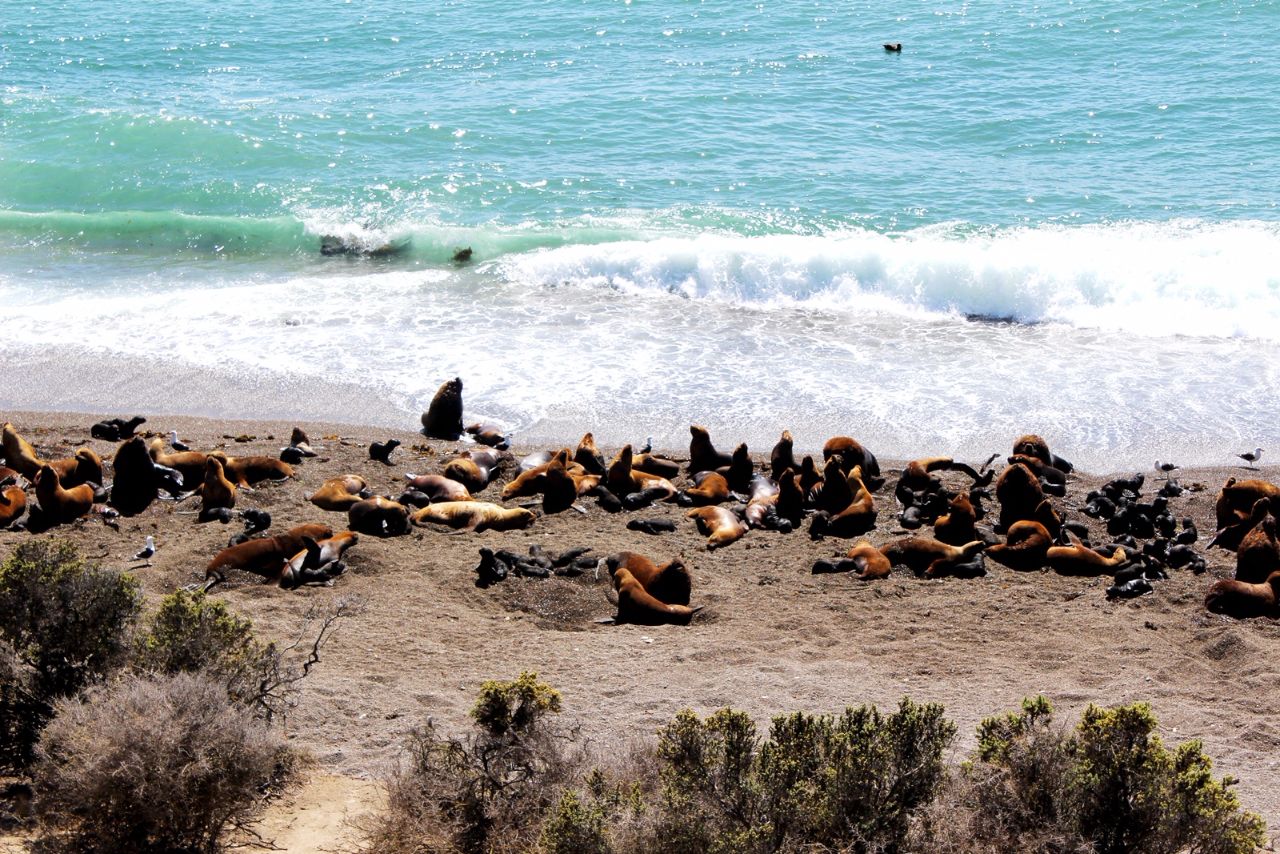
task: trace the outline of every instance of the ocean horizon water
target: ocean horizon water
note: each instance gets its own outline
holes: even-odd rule
[[[832,3],[461,0],[419,5],[384,2],[128,4],[0,3],[0,305],[4,320],[0,409],[62,409],[116,415],[116,408],[224,417],[301,418],[411,426],[443,379],[464,377],[468,414],[503,424],[521,441],[567,440],[591,428],[603,446],[644,439],[679,448],[691,422],[706,424],[719,442],[767,450],[785,427],[808,449],[834,434],[854,435],[887,459],[940,453],[983,459],[1025,431],[1041,432],[1062,455],[1095,472],[1150,467],[1151,458],[1217,465],[1280,436],[1280,15],[1277,2]],[[325,238],[354,251],[322,255]]]

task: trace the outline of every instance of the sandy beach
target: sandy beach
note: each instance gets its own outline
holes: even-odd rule
[[[757,530],[727,548],[711,552],[682,508],[661,504],[633,513],[607,514],[591,499],[517,532],[450,533],[421,529],[388,540],[367,536],[347,555],[348,571],[331,586],[284,591],[241,573],[214,591],[269,638],[288,640],[308,609],[355,597],[363,605],[330,642],[286,724],[289,737],[314,756],[326,788],[345,800],[393,767],[407,729],[429,718],[448,731],[461,731],[480,682],[533,670],[563,693],[565,715],[603,750],[648,738],[681,707],[707,712],[729,704],[758,718],[789,710],[832,711],[863,703],[890,706],[903,696],[942,703],[960,729],[955,758],[973,746],[973,729],[982,717],[1016,707],[1022,697],[1045,694],[1063,722],[1074,721],[1086,704],[1151,703],[1167,742],[1202,739],[1218,773],[1238,777],[1241,802],[1280,828],[1280,727],[1273,714],[1280,680],[1280,622],[1269,619],[1235,620],[1206,612],[1203,595],[1214,580],[1233,576],[1234,554],[1203,549],[1214,529],[1213,504],[1222,482],[1247,471],[1243,466],[1178,471],[1185,494],[1170,501],[1176,517],[1195,520],[1208,572],[1173,571],[1138,600],[1107,601],[1110,578],[1063,577],[1050,571],[1016,572],[989,560],[985,578],[921,580],[900,567],[882,582],[810,573],[814,560],[843,554],[852,541]],[[627,548],[661,562],[679,556],[693,573],[693,604],[706,606],[689,627],[607,626],[595,622],[612,614],[606,578],[510,578],[484,590],[474,585],[479,547],[525,552],[535,543],[552,552],[586,546],[598,557]],[[348,473],[363,475],[377,493],[399,495],[406,472],[437,473],[467,443],[426,440],[419,432],[301,422],[321,454],[297,467],[297,477],[241,494],[237,507],[269,510],[275,532],[307,521],[345,527],[345,515],[319,510],[304,499],[326,479]],[[242,525],[196,522],[197,500],[157,502],[139,516],[120,519],[118,532],[91,518],[39,535],[67,538],[104,566],[126,568],[148,534],[158,547],[150,566],[135,570],[149,602],[203,578],[205,564]],[[277,456],[295,423],[166,417],[143,412],[156,436],[175,430],[194,449]],[[62,413],[0,412],[44,457],[64,457],[87,445],[109,461],[116,445],[89,436],[94,416]],[[875,493],[880,520],[869,537],[876,546],[901,535],[892,489],[903,462],[880,461],[888,482]],[[1102,525],[1080,513],[1085,494],[1118,472],[1070,476],[1067,498],[1054,501],[1071,519],[1089,523],[1095,544],[1109,542]],[[651,537],[625,528],[632,518],[669,518],[676,532]],[[368,459],[369,442],[391,438],[402,441],[389,466]],[[797,453],[815,453],[825,439],[779,423],[796,431]],[[33,534],[0,530],[0,558]],[[596,435],[606,457],[631,437]],[[497,502],[504,477],[478,496]],[[718,448],[732,450],[736,437],[712,434]],[[1159,476],[1148,471],[1144,497],[1159,487]],[[919,448],[920,457],[948,453],[946,448]],[[1257,476],[1274,480],[1278,471],[1266,465]],[[1015,436],[989,453],[1008,453]],[[535,448],[515,446],[517,459]]]

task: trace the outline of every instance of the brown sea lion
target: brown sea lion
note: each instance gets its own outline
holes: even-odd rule
[[[65,459],[49,461],[49,465],[55,470],[64,489],[84,484],[92,484],[100,486],[104,483],[102,460],[92,449],[86,447],[78,449],[73,457]]]
[[[431,524],[443,525],[451,528],[476,532],[491,529],[500,531],[526,528],[534,523],[536,516],[530,510],[523,508],[508,509],[489,502],[472,501],[468,502],[444,502],[430,505],[415,512],[412,517],[413,524],[423,526]]]
[[[3,450],[8,466],[16,470],[24,477],[30,481],[34,480],[41,467],[46,462],[37,455],[33,446],[20,436],[12,424],[7,421],[0,430],[0,446]]]
[[[153,461],[160,465],[175,469],[182,475],[184,490],[192,490],[202,482],[206,468],[207,454],[195,451],[167,453],[163,438],[154,438],[148,445],[148,451]]]
[[[1256,502],[1261,499],[1280,496],[1280,488],[1267,481],[1256,479],[1238,481],[1233,477],[1228,479],[1220,491],[1215,504],[1216,524],[1217,530],[1248,518]]]
[[[900,488],[916,491],[935,491],[941,487],[942,481],[931,473],[940,470],[947,470],[951,468],[954,462],[951,457],[932,457],[914,460],[908,463],[904,470],[899,482]]]
[[[670,459],[650,453],[634,454],[632,465],[634,469],[648,474],[652,474],[672,481],[679,476],[680,470],[679,463]]]
[[[568,473],[586,474],[586,469],[578,463],[569,461],[569,448],[564,448],[559,451],[546,463],[520,473],[502,489],[501,497],[506,501],[518,497],[536,495],[544,492],[548,473],[553,465],[558,465],[561,471]]]
[[[820,498],[833,501],[837,507],[840,501],[835,501],[835,492],[844,496],[845,507],[837,511],[822,509],[814,517],[810,530],[811,536],[818,537],[828,535],[842,537],[853,536],[867,532],[874,527],[878,512],[871,494],[862,480],[862,468],[855,465],[844,478],[837,466],[828,466]],[[843,490],[831,488],[843,483]]]
[[[16,484],[0,488],[0,529],[4,529],[22,517],[25,512],[27,503],[25,491]]]
[[[824,468],[834,463],[845,475],[855,466],[862,467],[864,479],[878,480],[880,476],[880,469],[875,456],[855,439],[845,436],[839,436],[829,439],[823,446]]]
[[[1061,574],[1081,576],[1094,576],[1110,572],[1124,565],[1128,559],[1124,548],[1117,548],[1111,557],[1107,558],[1095,551],[1082,545],[1077,541],[1068,546],[1053,546],[1046,550],[1045,562],[1053,569]]]
[[[686,518],[695,519],[700,532],[708,537],[707,543],[710,550],[730,545],[745,535],[748,529],[731,510],[717,506],[695,508],[686,513]]]
[[[350,474],[326,480],[315,493],[307,498],[311,503],[324,510],[347,512],[351,506],[368,497],[368,485],[365,479],[359,475]]]
[[[692,476],[696,486],[681,491],[681,505],[686,506],[708,506],[722,503],[730,499],[730,490],[728,482],[721,474],[711,471],[699,471]]]
[[[459,439],[463,432],[463,423],[462,380],[457,377],[441,385],[434,396],[426,412],[422,414],[421,419],[424,434],[428,437],[453,441]]]
[[[206,567],[205,591],[225,580],[225,570],[236,569],[258,574],[273,580],[279,579],[285,563],[305,548],[304,538],[309,538],[318,542],[332,537],[334,533],[332,527],[322,524],[310,523],[294,527],[285,533],[271,537],[248,540],[237,545],[219,551]]]
[[[1011,455],[1032,457],[1040,461],[1044,466],[1054,466],[1054,461],[1047,442],[1040,436],[1033,434],[1027,434],[1015,440]]]
[[[199,517],[203,520],[210,518],[212,511],[222,508],[233,508],[236,502],[236,486],[225,475],[221,461],[213,457],[207,458],[205,476],[200,490],[202,503]]]
[[[223,464],[224,472],[227,479],[241,487],[252,486],[264,481],[282,481],[294,476],[294,468],[281,460],[265,456],[228,457]]]
[[[745,520],[750,528],[762,528],[767,527],[767,519],[772,515],[776,515],[780,489],[779,485],[771,478],[764,475],[757,475],[751,481],[748,492],[749,500],[744,513]]]
[[[609,574],[613,575],[621,568],[631,573],[646,591],[665,603],[680,605],[688,605],[691,597],[691,577],[687,568],[677,557],[660,567],[644,555],[624,550],[605,559]]]
[[[1206,548],[1218,547],[1231,551],[1237,551],[1246,536],[1269,514],[1271,499],[1267,498],[1259,498],[1254,504],[1249,515],[1241,521],[1232,511],[1227,518],[1234,520],[1218,530]]]
[[[490,450],[483,451],[464,451],[456,458],[448,462],[443,471],[444,476],[460,483],[472,494],[483,491],[497,474],[498,454]]]
[[[331,537],[317,541],[309,537],[303,537],[304,548],[282,566],[278,582],[282,588],[292,589],[307,583],[328,583],[336,574],[333,568],[334,563],[340,561],[347,550],[358,543],[359,539],[357,532],[344,531],[335,534]]]
[[[545,513],[552,514],[564,511],[571,507],[579,495],[579,483],[566,466],[566,461],[557,456],[548,466],[543,487],[543,509]],[[583,477],[590,477],[593,486],[599,482],[599,475],[583,475]],[[574,463],[573,467],[581,472],[581,467]]]
[[[1035,457],[1015,454],[1008,457],[1007,461],[1010,465],[1019,463],[1027,466],[1036,476],[1044,481],[1057,486],[1064,486],[1067,478],[1066,473],[1051,465],[1047,464]]]
[[[46,464],[39,469],[36,475],[35,486],[36,497],[43,515],[51,524],[62,524],[72,521],[88,514],[92,508],[94,497],[94,488],[86,484],[67,489],[63,488],[54,469]]]
[[[1015,570],[1033,570],[1044,566],[1048,549],[1053,545],[1054,539],[1041,523],[1030,520],[1024,520],[1012,524],[1006,534],[1006,542],[989,546],[985,552],[988,557]]]
[[[126,516],[136,515],[146,509],[158,497],[159,480],[154,463],[141,436],[135,436],[120,445],[113,460],[114,477],[110,497],[110,505]]]
[[[665,624],[688,625],[699,608],[691,608],[686,605],[665,603],[647,591],[627,568],[620,568],[613,574],[613,584],[618,600],[618,609],[616,622],[643,625],[658,625]]]
[[[699,425],[691,425],[690,459],[686,470],[691,474],[701,471],[712,471],[730,465],[732,461],[731,455],[718,452],[712,443],[706,428]]]
[[[976,527],[976,515],[972,504],[966,492],[959,492],[949,501],[949,512],[936,520],[934,527],[934,538],[951,545],[962,545],[979,538]]]
[[[1209,589],[1205,598],[1205,606],[1209,611],[1237,618],[1245,618],[1265,616],[1280,617],[1280,571],[1272,572],[1262,583],[1250,583],[1237,580],[1218,580]]]
[[[883,552],[872,545],[869,541],[864,539],[858,542],[847,551],[846,558],[855,562],[860,570],[852,576],[864,580],[873,580],[887,578],[890,574],[892,562]]]
[[[375,496],[355,503],[348,508],[348,527],[353,531],[380,537],[398,536],[409,532],[409,511],[403,504],[381,496]]]
[[[615,456],[608,468],[605,480],[606,487],[616,495],[623,495],[651,488],[661,488],[667,491],[668,498],[676,494],[676,488],[668,479],[634,469],[632,445],[626,444]]]
[[[1007,530],[1014,522],[1036,518],[1036,510],[1045,499],[1039,480],[1026,465],[1016,464],[1006,468],[996,481],[996,496],[1000,506],[999,530]]]
[[[958,547],[943,543],[933,538],[919,537],[905,537],[886,544],[879,550],[891,563],[906,565],[914,572],[932,578],[947,574],[958,564],[968,563],[987,547],[983,541],[974,541]]]
[[[574,453],[573,461],[583,468],[586,473],[601,475],[606,474],[606,467],[603,456],[596,447],[593,434],[589,431],[581,439]]]
[[[770,460],[771,476],[776,481],[780,481],[782,472],[788,469],[799,471],[799,465],[794,456],[794,444],[792,434],[784,429],[779,440],[772,450]]]
[[[1236,580],[1247,583],[1262,583],[1274,572],[1280,569],[1280,543],[1277,539],[1276,518],[1268,512],[1261,519],[1243,538],[1237,550],[1237,559],[1235,575]]]

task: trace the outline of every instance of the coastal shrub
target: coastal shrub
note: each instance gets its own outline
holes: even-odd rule
[[[434,851],[488,852],[528,850],[537,843],[543,819],[560,800],[563,787],[573,779],[582,759],[571,750],[576,733],[556,727],[550,717],[560,710],[560,694],[531,673],[522,673],[517,680],[485,682],[471,713],[475,730],[463,738],[444,738],[430,722],[410,732],[407,764],[389,782],[387,811],[368,832],[369,852]],[[572,805],[566,807],[568,823],[576,823]]]
[[[231,830],[250,829],[263,804],[263,793],[282,786],[296,769],[294,758],[279,736],[253,717],[249,710],[229,699],[223,686],[196,674],[182,673],[170,676],[134,676],[92,691],[82,698],[66,698],[55,702],[55,716],[43,733],[34,770],[39,809],[46,826],[45,847],[52,850],[112,854],[116,852],[168,852],[198,854],[223,850]]]
[[[72,544],[60,541],[36,540],[21,543],[0,566],[0,640],[6,642],[8,664],[0,667],[0,762],[13,769],[25,766],[31,759],[35,738],[51,712],[52,700],[70,695],[122,664],[128,652],[128,634],[140,606],[138,584],[131,575],[105,570],[85,562]]]
[[[1090,706],[1073,732],[1054,727],[1051,706],[1044,697],[1024,700],[1021,712],[985,719],[978,728],[978,746],[971,761],[965,764],[914,832],[915,847],[944,852],[980,852],[1014,850],[1033,852],[1093,852],[1104,854],[1131,852],[1226,854],[1250,852],[1264,841],[1264,825],[1258,817],[1241,810],[1229,778],[1213,779],[1211,763],[1196,740],[1169,751],[1155,732],[1157,722],[1149,707],[1140,703],[1107,709]]]

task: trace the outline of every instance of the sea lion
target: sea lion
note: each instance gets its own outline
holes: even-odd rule
[[[8,465],[30,481],[34,481],[36,475],[45,463],[36,453],[34,447],[19,435],[11,423],[6,422],[0,430],[0,445]]]
[[[48,463],[56,472],[65,489],[84,484],[102,485],[104,481],[102,459],[91,449],[86,447],[78,449],[73,457],[59,460],[53,460]]]
[[[122,444],[117,451],[113,460],[114,480],[111,488],[110,499],[111,506],[126,516],[136,515],[146,509],[159,495],[160,476],[141,436],[136,436]]]
[[[22,517],[26,510],[27,501],[25,491],[16,485],[0,487],[0,529],[4,529]],[[1,476],[0,481],[5,480]]]
[[[573,461],[583,468],[586,473],[601,475],[606,474],[606,465],[603,457],[595,445],[593,433],[587,431],[580,441],[574,453]]]
[[[552,514],[564,511],[573,505],[579,494],[578,480],[566,469],[566,461],[557,456],[548,466],[543,487],[543,509],[545,513]],[[590,478],[593,486],[599,482],[599,475],[583,475]],[[580,468],[575,464],[575,468]]]
[[[1000,504],[1000,514],[998,530],[1005,531],[1015,522],[1034,518],[1038,507],[1045,498],[1040,482],[1027,466],[1020,464],[1015,464],[1006,468],[996,481],[996,497]]]
[[[613,586],[618,598],[618,609],[616,622],[644,625],[658,625],[665,624],[688,625],[699,608],[691,608],[686,605],[665,603],[645,590],[643,586],[627,568],[620,568],[613,574]]]
[[[554,452],[545,449],[533,452],[521,459],[518,466],[518,473],[522,473],[546,464],[553,458]]]
[[[372,258],[387,258],[399,255],[406,251],[412,243],[411,238],[406,237],[401,239],[385,241],[376,245],[369,245],[358,239],[337,235],[322,235],[319,250],[321,255],[326,257],[349,256]]]
[[[770,461],[771,476],[776,481],[780,481],[782,472],[788,469],[799,471],[799,466],[794,456],[794,444],[792,435],[788,430],[784,430],[771,452]]]
[[[986,544],[979,539],[958,547],[925,537],[905,537],[886,544],[879,550],[890,563],[906,565],[914,572],[930,578],[939,577],[953,571],[959,565],[968,563],[986,548]]]
[[[1006,534],[1006,542],[989,546],[985,552],[988,557],[1015,570],[1031,570],[1040,568],[1045,564],[1047,551],[1053,544],[1053,538],[1045,527],[1039,522],[1030,520],[1022,520],[1011,525]]]
[[[845,558],[838,561],[820,560],[813,567],[813,573],[836,572],[850,572],[853,576],[862,580],[873,580],[889,577],[892,563],[883,552],[864,539],[860,541],[848,550]]]
[[[569,461],[569,448],[559,450],[548,462],[519,474],[502,489],[501,496],[503,500],[509,500],[514,498],[539,494],[545,490],[548,472],[553,465],[558,464],[561,470],[571,470],[585,475],[586,469],[578,463]]]
[[[846,477],[842,476],[838,466],[828,466],[823,484],[822,497],[837,504],[835,492],[844,496],[845,506],[837,511],[822,508],[814,517],[810,529],[810,535],[815,538],[829,535],[841,537],[853,536],[867,532],[873,528],[878,514],[872,495],[862,480],[862,468],[854,465]],[[838,488],[830,490],[832,496],[828,499],[829,487],[843,483],[843,491]]]
[[[392,438],[382,442],[376,441],[370,444],[368,449],[369,459],[391,466],[390,456],[401,444],[400,440]]]
[[[780,486],[771,478],[763,474],[754,476],[749,486],[749,500],[744,512],[744,519],[750,528],[776,528],[780,520],[776,507],[780,492]],[[790,523],[786,522],[787,530],[791,529]]]
[[[1205,606],[1209,611],[1237,618],[1246,618],[1263,616],[1280,617],[1280,571],[1272,572],[1262,583],[1250,583],[1237,580],[1218,580],[1209,589],[1205,598]]]
[[[501,531],[526,528],[534,523],[536,516],[530,510],[523,508],[508,509],[489,502],[472,501],[468,502],[443,502],[426,506],[412,515],[414,525],[440,524],[451,528],[478,532],[490,529]]]
[[[332,527],[322,524],[310,523],[295,527],[283,534],[265,538],[253,539],[219,551],[206,567],[205,592],[225,579],[225,570],[236,569],[261,575],[272,580],[278,580],[285,563],[305,547],[304,536],[318,542],[332,537],[334,533]]]
[[[233,508],[236,502],[236,486],[225,475],[221,461],[213,456],[207,459],[205,476],[200,490],[202,503],[198,519],[205,522],[213,517],[213,511],[222,508]]]
[[[910,461],[904,469],[896,489],[902,490],[934,492],[940,489],[942,485],[941,479],[933,475],[934,471],[950,469],[955,461],[949,457],[932,457]]]
[[[1276,518],[1268,512],[1243,538],[1237,550],[1237,559],[1235,575],[1236,580],[1247,583],[1262,583],[1274,572],[1280,569],[1280,543],[1277,539]]]
[[[686,470],[691,474],[701,471],[711,471],[728,466],[732,463],[732,456],[717,451],[712,443],[706,428],[699,425],[691,425],[690,458]]]
[[[1046,550],[1045,561],[1050,567],[1061,574],[1081,576],[1094,576],[1109,572],[1122,566],[1127,562],[1128,558],[1124,548],[1116,548],[1112,556],[1108,558],[1093,550],[1082,545],[1078,541],[1066,546],[1052,546]]]
[[[134,416],[128,419],[114,418],[100,421],[91,426],[90,432],[93,438],[114,442],[122,440],[127,440],[133,437],[137,428],[148,420],[143,416]]]
[[[278,582],[283,589],[293,589],[306,583],[327,583],[343,571],[340,561],[347,550],[359,542],[358,534],[350,531],[345,531],[319,541],[307,536],[303,537],[304,549],[283,564]]]
[[[731,491],[743,493],[749,489],[751,480],[754,474],[754,465],[751,459],[747,444],[741,443],[735,448],[729,465],[717,470],[726,480]]]
[[[224,472],[228,480],[241,487],[252,486],[267,480],[280,481],[294,477],[294,469],[289,464],[277,459],[265,456],[228,457],[223,464]]]
[[[455,441],[463,434],[463,413],[462,390],[463,386],[461,378],[456,377],[441,385],[434,396],[427,410],[421,417],[424,433],[427,437]]]
[[[1280,488],[1268,481],[1257,479],[1238,480],[1233,477],[1228,479],[1220,491],[1215,503],[1216,528],[1220,529],[1247,518],[1250,514],[1256,502],[1260,499],[1280,496]]]
[[[444,476],[462,484],[473,494],[482,491],[493,480],[497,473],[497,466],[500,458],[497,452],[490,450],[464,451],[458,457],[448,462],[443,471]]]
[[[504,434],[499,426],[485,423],[475,423],[465,428],[465,432],[473,437],[476,443],[501,450],[507,450],[510,446],[509,437]]]
[[[42,516],[51,524],[55,525],[70,522],[88,514],[92,508],[94,501],[94,489],[86,484],[67,489],[63,488],[54,469],[46,464],[37,471],[35,481],[35,490]]]
[[[745,535],[748,529],[731,510],[717,506],[710,506],[693,509],[687,512],[685,517],[695,519],[700,532],[708,537],[707,545],[710,550],[730,545]]]
[[[402,535],[409,532],[409,513],[407,508],[401,504],[385,497],[375,496],[355,503],[348,508],[348,526],[350,530],[379,537],[386,537]]]
[[[823,473],[818,470],[816,464],[811,456],[806,455],[803,459],[798,473],[797,480],[798,485],[807,503],[813,494],[815,489],[823,481]]]
[[[1028,434],[1020,437],[1013,443],[1012,456],[1025,456],[1035,458],[1048,467],[1053,465],[1053,458],[1047,443],[1041,436],[1034,434]]]
[[[790,522],[793,528],[800,526],[804,512],[805,496],[798,484],[795,473],[790,469],[786,469],[778,481],[778,496],[775,506],[779,517]]]
[[[688,570],[678,558],[670,561],[660,567],[647,557],[636,552],[624,551],[609,556],[604,560],[611,577],[620,569],[630,572],[647,592],[667,604],[688,605],[691,597],[691,578]]]
[[[1231,551],[1237,551],[1246,536],[1269,514],[1271,498],[1260,498],[1255,501],[1247,518],[1240,521],[1233,511],[1227,514],[1228,519],[1235,520],[1220,528],[1206,546],[1206,550],[1214,547],[1218,547]]]
[[[880,469],[875,456],[855,439],[845,436],[839,436],[829,439],[823,446],[824,467],[828,466],[834,461],[838,468],[846,474],[856,465],[862,468],[864,478],[873,482],[880,478]]]
[[[949,502],[947,514],[938,518],[934,525],[934,535],[936,539],[951,545],[961,545],[979,538],[976,526],[976,516],[973,505],[966,492],[959,492]]]
[[[650,453],[640,453],[633,456],[632,466],[636,470],[661,477],[672,481],[679,476],[680,468],[676,461]]]
[[[669,498],[676,494],[676,488],[668,479],[634,469],[632,445],[626,444],[617,453],[607,469],[605,485],[613,493],[623,495],[644,491],[650,488],[661,489],[666,493],[664,497]]]
[[[427,495],[431,501],[468,501],[473,499],[470,493],[463,484],[441,475],[416,475],[406,474],[407,487],[421,492]]]
[[[312,503],[323,510],[347,512],[353,505],[370,496],[368,485],[365,479],[359,475],[350,474],[326,480],[317,491],[307,498]]]
[[[195,451],[167,453],[162,439],[156,437],[148,445],[148,452],[155,463],[178,471],[182,478],[182,488],[189,491],[194,489],[202,482],[206,467],[207,454]]]
[[[678,503],[682,506],[708,506],[722,503],[730,499],[730,491],[728,481],[719,473],[712,471],[701,471],[693,474],[694,486],[680,492],[677,496]]]

